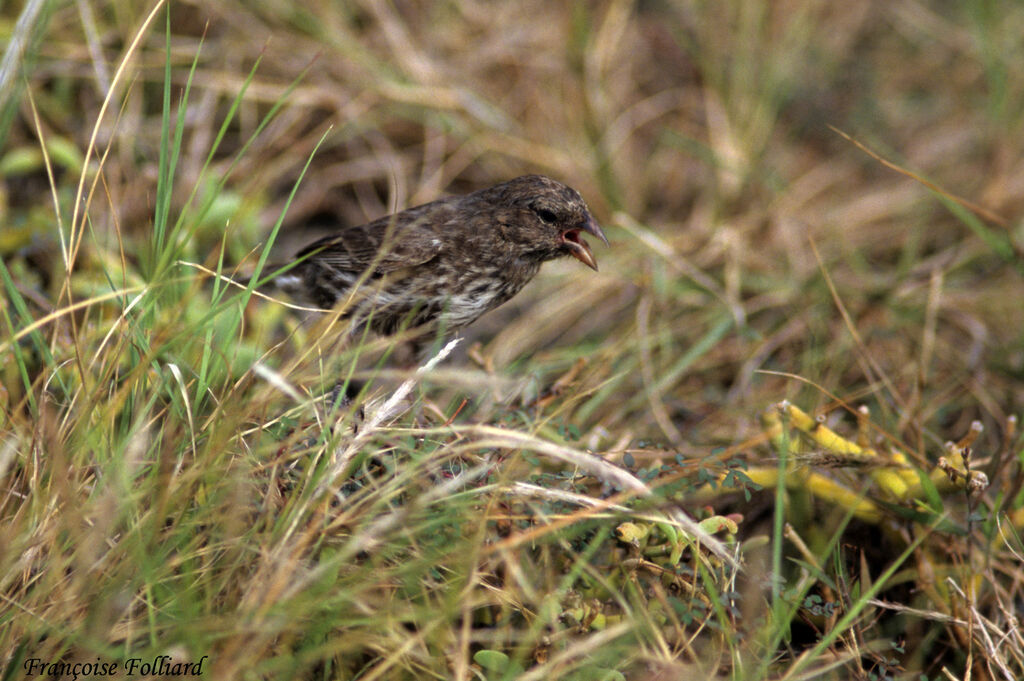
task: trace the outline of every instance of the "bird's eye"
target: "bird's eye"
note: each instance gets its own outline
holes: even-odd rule
[[[548,223],[553,223],[556,221],[557,217],[553,211],[543,208],[535,208],[534,210],[537,215],[543,222]]]

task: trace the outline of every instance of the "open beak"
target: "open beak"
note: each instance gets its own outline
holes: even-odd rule
[[[584,223],[567,231],[562,234],[562,243],[568,253],[596,271],[598,268],[596,260],[588,244],[582,237],[580,232],[586,232],[602,240],[606,246],[610,245],[607,238],[592,216],[588,215]]]

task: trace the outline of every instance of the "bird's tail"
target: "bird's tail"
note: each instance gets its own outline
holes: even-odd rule
[[[294,268],[283,264],[267,264],[261,269],[259,274],[234,272],[229,274],[215,271],[195,263],[181,263],[197,269],[212,282],[216,280],[220,286],[232,288],[239,292],[248,291],[253,296],[274,301],[295,309],[307,311],[322,311],[320,307],[311,307],[283,300],[279,294],[284,293],[295,302],[307,302],[309,298],[305,291],[306,287],[301,273]]]

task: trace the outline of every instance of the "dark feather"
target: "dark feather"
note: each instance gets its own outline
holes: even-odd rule
[[[449,330],[459,329],[513,296],[534,277],[543,262],[570,254],[596,269],[596,263],[581,231],[607,241],[577,191],[540,175],[526,176],[463,196],[442,199],[358,226],[345,228],[302,249],[295,256],[299,263],[276,281],[280,288],[301,299],[327,309],[346,302],[346,313],[354,330],[368,324],[375,332],[388,335],[405,326],[435,330],[438,324]]]

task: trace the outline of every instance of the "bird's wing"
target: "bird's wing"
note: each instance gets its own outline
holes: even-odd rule
[[[372,267],[371,276],[380,276],[397,270],[422,264],[436,257],[443,248],[443,229],[455,211],[450,200],[441,200],[378,219],[364,225],[349,227],[308,245],[296,254],[296,258],[334,270],[359,274]]]

